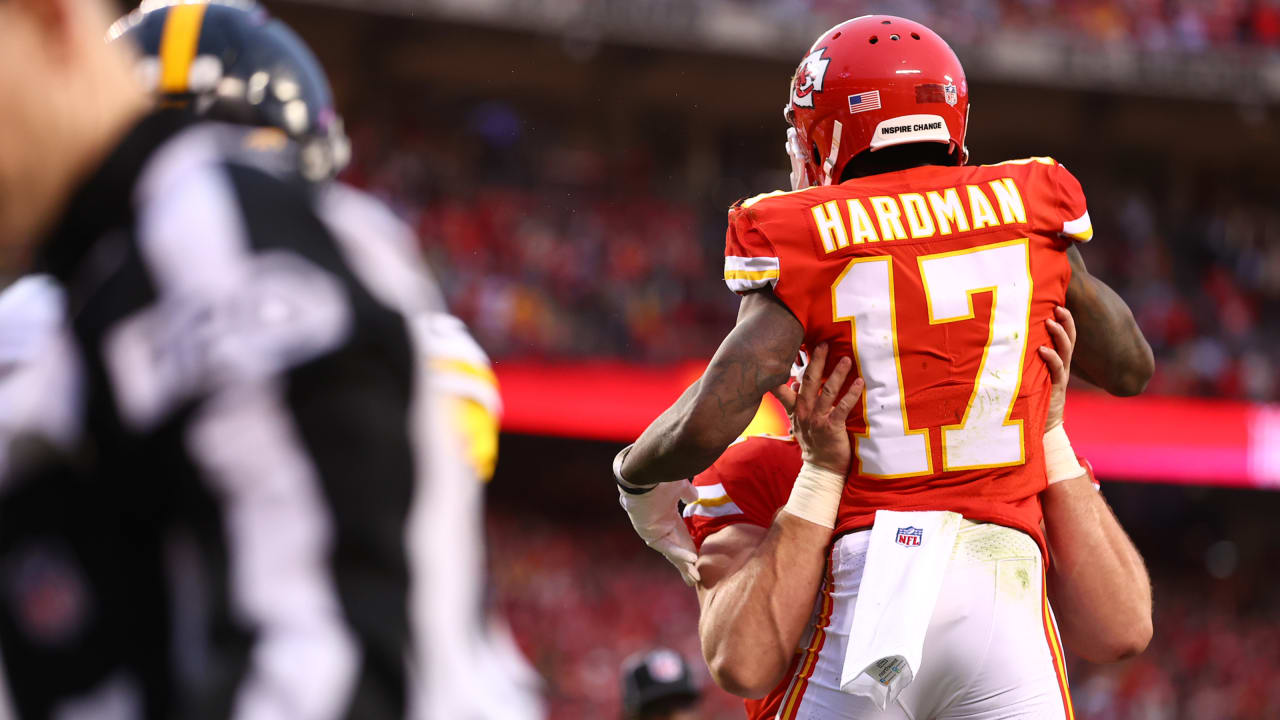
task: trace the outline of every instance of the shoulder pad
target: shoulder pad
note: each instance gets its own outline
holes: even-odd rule
[[[1047,156],[1033,156],[1025,158],[1007,160],[1002,162],[981,165],[981,167],[994,167],[1010,165],[1027,165],[1035,163],[1052,166],[1060,164],[1054,158]]]
[[[812,187],[795,190],[777,190],[760,194],[740,201],[734,207],[749,208],[762,201],[773,198],[800,194],[823,187],[825,186],[810,186]]]

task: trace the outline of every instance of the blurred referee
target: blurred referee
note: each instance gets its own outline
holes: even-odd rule
[[[428,486],[426,381],[409,318],[438,310],[437,293],[415,258],[380,252],[344,233],[364,218],[335,219],[319,207],[308,177],[327,158],[254,129],[189,120],[189,114],[153,108],[125,44],[102,42],[114,8],[110,0],[0,0],[0,257],[27,257],[65,292],[66,343],[50,357],[42,405],[55,408],[33,432],[52,441],[28,443],[17,428],[5,484],[53,479],[70,492],[93,492],[91,506],[68,495],[70,540],[44,543],[0,569],[6,617],[0,624],[0,647],[14,703],[23,718],[421,718],[425,624],[411,620],[447,588],[424,586],[424,555],[405,544],[428,516],[416,506]],[[163,33],[158,83],[168,94],[217,80],[222,66],[197,52],[206,6],[173,7]],[[217,86],[220,93],[276,97],[288,119],[314,120],[301,92],[263,73]]]

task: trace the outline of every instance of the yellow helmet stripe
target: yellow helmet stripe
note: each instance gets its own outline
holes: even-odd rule
[[[196,55],[203,19],[207,6],[204,2],[196,4],[181,4],[172,6],[166,19],[160,49],[161,80],[160,91],[166,93],[182,93],[187,91],[191,65]]]

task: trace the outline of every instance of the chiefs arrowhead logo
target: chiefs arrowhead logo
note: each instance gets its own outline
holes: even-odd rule
[[[804,58],[798,67],[793,84],[792,103],[797,107],[813,108],[814,104],[813,94],[822,91],[825,76],[830,60],[821,56],[827,48],[821,48],[814,51]]]

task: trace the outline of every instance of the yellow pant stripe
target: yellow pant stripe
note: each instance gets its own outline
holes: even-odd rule
[[[813,635],[808,646],[802,652],[806,654],[799,666],[790,690],[784,700],[778,716],[783,720],[794,720],[807,687],[808,681],[814,672],[819,655],[825,643],[825,628],[829,625],[834,607],[833,596],[833,587],[834,581],[832,564],[829,557],[821,593],[822,603],[818,617],[815,623]]]
[[[1074,710],[1068,683],[1065,659],[1051,612],[1047,596],[1047,582],[1042,582],[1042,606],[1043,622],[1047,641],[1062,697],[1065,716],[1066,720],[1074,720]]]

